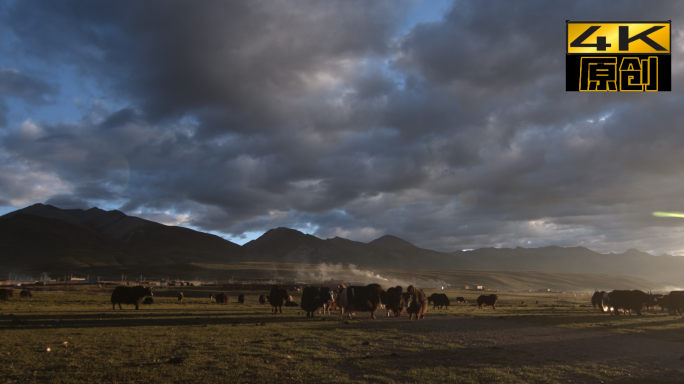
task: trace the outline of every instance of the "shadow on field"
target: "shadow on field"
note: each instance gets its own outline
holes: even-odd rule
[[[368,338],[374,348],[368,348],[369,355],[356,357],[359,363],[370,368],[390,365],[408,370],[423,367],[444,374],[456,366],[463,369],[503,367],[517,368],[524,367],[532,374],[539,369],[548,370],[544,373],[558,376],[542,378],[522,375],[518,377],[535,382],[553,381],[560,378],[594,382],[610,377],[630,378],[641,377],[661,380],[674,378],[683,379],[684,363],[681,359],[681,343],[672,342],[682,337],[670,338],[674,334],[681,334],[681,327],[684,323],[681,319],[649,322],[645,324],[658,327],[675,325],[674,329],[647,330],[647,335],[610,332],[611,327],[592,327],[575,329],[547,326],[538,322],[526,322],[514,317],[494,317],[484,318],[462,317],[434,319],[425,322],[391,321],[386,324],[413,336],[423,336],[419,339],[405,339],[410,350],[382,348],[382,338]],[[610,321],[610,317],[595,316],[587,321],[596,324],[600,318]],[[373,328],[377,323],[365,322],[363,326]],[[602,364],[601,373],[595,372],[598,363]],[[626,324],[632,327],[645,326],[643,322],[639,324]],[[481,379],[487,382],[494,380],[490,377]]]
[[[653,354],[652,348],[641,350],[619,335],[604,335],[600,341],[602,345],[598,348],[593,347],[598,340],[588,338],[570,347],[565,340],[552,341],[511,343],[504,346],[492,345],[469,346],[459,349],[440,349],[437,344],[420,351],[400,351],[394,352],[380,349],[354,357],[334,366],[348,374],[350,378],[363,379],[365,375],[374,371],[392,380],[399,380],[409,375],[414,378],[416,374],[415,370],[420,370],[421,379],[426,381],[445,382],[450,374],[461,379],[467,378],[476,382],[500,382],[515,379],[525,382],[568,382],[603,383],[605,379],[614,382],[652,382],[682,380],[682,375],[675,370],[683,365],[674,354],[667,356],[667,350],[658,355]],[[381,373],[389,366],[395,370],[394,374]],[[628,354],[624,351],[629,347],[633,347]],[[593,348],[595,353],[585,353]],[[607,365],[603,367],[596,366],[601,363]]]
[[[590,326],[583,329],[596,329],[591,327],[596,326],[603,329],[612,327],[627,330],[642,331],[646,327],[649,333],[661,331],[664,332],[672,332],[672,329],[652,329],[660,327],[670,327],[684,325],[684,317],[659,314],[629,315],[613,315],[598,313],[589,316],[570,316],[566,315],[550,316],[535,316],[516,318],[520,321],[538,324],[551,325],[572,325],[577,324],[581,329],[585,326]]]
[[[56,311],[48,315],[43,314],[29,315],[0,315],[0,330],[13,328],[30,329],[61,328],[139,327],[160,326],[207,326],[211,325],[242,326],[268,325],[270,323],[293,323],[316,322],[324,326],[328,324],[335,327],[342,326],[347,319],[338,315],[318,315],[312,319],[292,313],[274,314],[265,313],[257,315],[228,313],[223,311],[208,312],[204,310],[199,313],[180,311],[175,312],[165,309],[120,310],[105,312],[101,311],[82,311],[77,314],[66,311]],[[354,319],[349,324],[359,323],[365,319]]]

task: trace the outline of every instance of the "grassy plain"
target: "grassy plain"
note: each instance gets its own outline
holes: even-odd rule
[[[684,323],[677,317],[651,313],[644,316],[607,316],[590,308],[588,295],[501,292],[497,310],[478,310],[473,303],[479,293],[447,289],[448,297],[465,296],[470,302],[466,305],[453,305],[447,310],[429,309],[426,320],[409,321],[407,317],[370,319],[365,312],[350,320],[337,314],[306,318],[300,308],[283,308],[283,314],[271,315],[269,306],[256,303],[259,292],[246,292],[248,302],[243,305],[234,302],[238,292],[231,292],[231,302],[227,307],[208,302],[209,290],[205,286],[156,291],[154,304],[142,306],[137,312],[131,304],[113,312],[109,300],[109,288],[80,292],[35,292],[33,299],[19,299],[17,294],[11,302],[0,304],[0,375],[6,382],[105,383],[392,383],[576,382],[650,381],[655,373],[650,369],[643,378],[638,378],[639,366],[607,365],[581,359],[548,360],[537,357],[521,358],[521,352],[508,353],[502,341],[475,330],[468,332],[447,327],[458,327],[461,319],[473,324],[495,321],[512,329],[521,323],[619,335],[629,333],[631,337],[684,342]],[[675,370],[656,373],[660,379],[677,380],[681,378]],[[184,304],[178,303],[176,296],[180,290],[185,294]],[[174,358],[184,361],[174,365]]]

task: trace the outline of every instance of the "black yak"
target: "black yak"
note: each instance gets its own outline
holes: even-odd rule
[[[591,299],[591,301],[593,308],[601,308],[603,311],[602,304],[602,300],[605,293],[605,291],[600,291],[596,290],[593,295]]]
[[[498,297],[496,294],[491,294],[489,295],[480,295],[477,299],[477,304],[479,309],[482,309],[483,306],[492,306],[493,309],[497,309],[495,307]]]
[[[604,311],[612,314],[619,315],[619,310],[623,310],[625,314],[629,311],[630,316],[632,310],[636,311],[637,315],[641,315],[641,311],[645,305],[653,301],[653,296],[645,293],[639,290],[615,290],[605,294],[602,300],[602,307]]]
[[[13,289],[0,289],[0,302],[4,302],[8,300],[9,298],[13,297]]]
[[[214,295],[213,296],[215,301],[219,304],[223,304],[227,305],[229,301],[229,295],[226,293],[218,293]]]
[[[345,309],[341,304],[341,299],[342,293],[346,287],[345,286],[344,284],[339,284],[335,299],[336,303],[335,303],[337,308],[339,308],[342,314],[344,313]]]
[[[385,293],[380,285],[376,284],[370,284],[366,286],[352,286],[344,288],[341,288],[340,299],[340,308],[348,313],[350,320],[356,311],[363,312],[371,312],[371,318],[375,319],[376,318],[374,314],[377,310]]]
[[[670,294],[664,296],[653,300],[660,306],[664,309],[668,309],[668,313],[675,314],[680,313],[678,314],[682,315],[682,310],[684,307],[684,291],[671,291]]]
[[[289,296],[286,289],[282,288],[278,286],[273,286],[271,290],[270,294],[267,298],[269,302],[272,307],[272,313],[277,313],[279,309],[282,314],[282,307],[285,303]]]
[[[428,305],[431,301],[433,304],[433,310],[438,307],[441,309],[443,305],[444,306],[445,306],[448,311],[448,307],[450,304],[450,302],[446,294],[433,293],[428,299]]]
[[[136,310],[139,309],[139,305],[142,300],[145,296],[153,296],[151,288],[146,288],[142,286],[127,287],[125,286],[120,286],[115,288],[112,294],[111,299],[112,305],[114,310],[117,303],[122,310],[121,304],[135,304]]]
[[[398,286],[387,289],[387,305],[386,303],[387,316],[390,316],[390,311],[397,317],[401,315],[405,307],[405,303],[402,295],[403,293],[403,287]]]
[[[316,287],[305,287],[303,290],[301,300],[301,308],[306,311],[306,317],[314,317],[314,312],[323,306],[323,300],[321,296],[321,292],[320,288]]]

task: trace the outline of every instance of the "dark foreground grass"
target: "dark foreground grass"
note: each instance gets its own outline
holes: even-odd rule
[[[366,313],[351,321],[339,315],[318,315],[313,319],[306,318],[300,308],[284,308],[283,314],[271,315],[269,306],[256,304],[258,293],[246,295],[248,302],[243,305],[231,302],[227,307],[209,303],[207,290],[183,290],[186,295],[185,304],[178,304],[175,291],[157,294],[153,305],[143,306],[137,312],[131,304],[113,312],[107,296],[75,294],[37,293],[32,300],[14,298],[12,302],[0,304],[0,382],[100,383],[345,383],[376,382],[380,383],[505,382],[519,383],[534,382],[543,383],[611,380],[626,375],[621,369],[586,363],[543,363],[532,360],[524,364],[498,354],[496,350],[474,349],[460,343],[434,340],[429,337],[430,331],[423,323],[382,319],[369,320]],[[525,296],[529,300],[541,298],[540,305],[515,305],[519,298],[513,295],[496,310],[476,310],[474,305],[453,306],[448,310],[431,310],[427,315],[442,318],[458,316],[498,316],[567,327],[592,327],[599,323],[614,323],[620,325],[600,327],[618,332],[645,332],[654,329],[681,335],[678,321],[665,316],[624,317],[618,318],[598,315],[578,302],[557,303],[548,296]]]

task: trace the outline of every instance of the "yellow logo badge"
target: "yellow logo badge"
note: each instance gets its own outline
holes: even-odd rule
[[[566,91],[601,91],[605,92],[618,91],[671,91],[671,22],[603,21],[568,21],[566,27]]]

